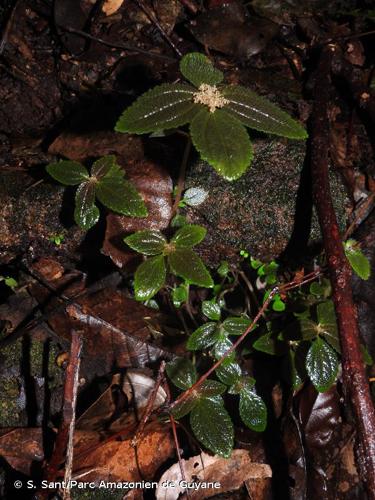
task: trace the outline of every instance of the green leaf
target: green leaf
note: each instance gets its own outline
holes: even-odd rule
[[[268,332],[257,339],[253,344],[253,348],[258,351],[263,352],[270,355],[275,355],[277,356],[285,354],[287,348],[284,342],[279,341],[275,336],[273,332]]]
[[[305,139],[308,135],[305,129],[296,121],[274,104],[265,98],[258,95],[249,89],[241,86],[226,86],[220,90],[223,96],[231,102],[225,106],[225,111],[232,116],[237,119],[245,126],[264,132],[282,136],[294,139]]]
[[[218,360],[222,358],[228,351],[228,350],[232,348],[232,343],[228,338],[228,337],[224,335],[216,342],[213,349],[213,353],[214,357]],[[235,355],[233,351],[229,356],[228,359],[232,359],[233,360],[234,355]]]
[[[295,321],[285,328],[278,336],[278,340],[291,341],[299,341],[303,340],[307,341],[315,339],[320,332],[319,325],[315,322],[309,319],[299,319],[301,320]]]
[[[193,96],[197,89],[185,84],[163,84],[150,90],[141,96],[128,108],[123,112],[116,125],[115,130],[119,132],[136,133],[146,133],[164,129],[175,128],[190,122],[196,113],[201,107],[193,102]]]
[[[172,297],[173,305],[177,308],[181,307],[182,304],[188,300],[189,292],[188,286],[184,284],[174,288],[172,292]]]
[[[134,280],[135,296],[136,300],[141,301],[147,300],[154,296],[162,287],[165,283],[166,275],[165,261],[163,255],[157,255],[159,256],[152,257],[143,262],[137,269],[135,273],[135,282]]]
[[[162,253],[165,245],[167,242],[161,232],[156,230],[142,230],[144,231],[139,231],[131,235],[124,238],[124,242],[131,248],[136,251],[145,255],[157,255]]]
[[[193,187],[188,189],[184,192],[183,201],[186,205],[194,207],[200,205],[205,201],[208,196],[208,192],[201,188],[197,187]]]
[[[220,306],[214,301],[203,301],[202,304],[202,310],[203,314],[213,321],[217,321],[220,320],[221,312]]]
[[[272,301],[272,309],[276,312],[283,312],[286,308],[286,306],[284,302],[279,298],[276,299]]]
[[[229,317],[222,323],[222,327],[225,332],[229,335],[234,335],[238,336],[244,333],[246,329],[250,326],[251,322],[251,320],[247,318],[241,317]]]
[[[239,411],[242,421],[251,429],[257,432],[261,432],[265,430],[267,423],[267,410],[266,406],[261,397],[260,397],[252,390],[246,387],[245,386],[240,393]]]
[[[114,155],[106,155],[99,159],[94,162],[92,166],[91,173],[92,176],[99,180],[109,173],[108,172],[116,165],[116,156]]]
[[[65,185],[76,185],[88,180],[89,178],[89,174],[86,168],[81,164],[77,162],[68,160],[62,160],[58,162],[50,163],[46,168],[47,172],[56,180],[61,183]]]
[[[219,266],[217,270],[217,273],[222,277],[226,277],[228,274],[230,270],[229,265],[227,261],[222,261]]]
[[[221,176],[228,180],[234,180],[239,178],[247,169],[250,165],[253,156],[252,147],[248,134],[246,130],[237,119],[233,118],[222,109],[217,109],[212,113],[205,109],[201,109],[192,120],[190,127],[191,138],[195,147],[198,151],[203,159],[213,166]]]
[[[341,349],[336,319],[336,316],[333,302],[330,300],[322,303],[318,304],[317,309],[317,315],[319,323],[319,334],[323,336],[328,343],[337,351],[335,352],[341,353]]]
[[[312,344],[307,354],[306,361],[306,370],[313,384],[318,392],[324,392],[328,390],[336,380],[339,366],[337,355],[335,351],[322,339],[319,336]]]
[[[182,58],[180,62],[180,71],[184,77],[197,87],[204,83],[211,85],[215,85],[222,82],[224,76],[222,72],[215,68],[209,58],[202,54],[194,52],[196,53],[189,53]]]
[[[194,434],[199,441],[207,448],[214,453],[224,457],[229,457],[232,451],[234,443],[234,431],[231,419],[225,408],[222,400],[220,396],[200,399],[191,412],[190,417],[190,424]]]
[[[242,372],[240,367],[238,363],[230,359],[225,359],[219,367],[215,371],[216,376],[218,377],[220,381],[229,386],[235,384],[241,377]]]
[[[213,380],[205,380],[200,386],[197,390],[198,393],[200,397],[207,397],[218,396],[224,393],[226,389],[226,386],[220,382]]]
[[[148,213],[143,201],[133,185],[128,181],[124,179],[124,171],[117,165],[113,165],[106,175],[97,182],[96,187],[96,195],[100,202],[108,208],[114,211],[128,216],[145,217]]]
[[[175,234],[171,241],[173,243],[179,248],[190,248],[196,245],[202,241],[205,237],[207,232],[205,228],[201,226],[197,225],[188,224],[180,228]]]
[[[82,183],[78,186],[75,197],[75,205],[74,218],[76,223],[84,230],[88,230],[92,227],[98,222],[100,213],[98,208],[95,204],[95,183],[90,181]]]
[[[345,254],[351,266],[354,271],[360,278],[364,280],[368,280],[370,276],[371,272],[370,263],[368,258],[364,254],[361,250],[357,242],[351,239],[345,242],[344,245]]]
[[[252,377],[246,376],[242,376],[241,379],[236,382],[233,386],[229,388],[228,393],[233,395],[237,395],[239,394],[245,389],[249,391],[255,386],[256,380]]]
[[[202,261],[194,251],[190,249],[178,248],[168,256],[169,264],[173,273],[183,278],[189,283],[204,287],[210,288],[214,285],[213,281],[208,271]]]
[[[188,350],[202,350],[214,344],[216,340],[213,335],[217,327],[217,323],[210,322],[201,326],[192,333],[187,342],[186,346]]]
[[[372,366],[374,363],[373,359],[367,348],[364,344],[360,344],[361,351],[364,363],[369,366]]]
[[[187,415],[195,407],[199,400],[199,396],[197,393],[193,392],[184,399],[179,403],[172,409],[172,414],[176,419],[180,419]]]
[[[189,359],[185,358],[178,358],[171,361],[166,364],[166,371],[169,378],[170,378],[174,385],[183,390],[189,389],[197,380],[197,373],[195,367]]]

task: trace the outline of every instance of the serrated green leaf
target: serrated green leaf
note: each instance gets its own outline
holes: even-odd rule
[[[199,397],[203,397],[205,398],[207,397],[218,396],[224,393],[226,389],[226,386],[220,382],[213,380],[206,380],[201,384],[197,390]]]
[[[241,368],[238,363],[230,359],[225,359],[219,367],[215,371],[216,376],[218,377],[220,381],[228,386],[235,384],[241,377],[242,371],[241,373]]]
[[[123,112],[116,125],[115,130],[119,132],[136,133],[146,133],[164,129],[174,128],[189,123],[201,106],[193,102],[193,97],[196,90],[195,88],[185,84],[163,84],[150,90],[141,96],[128,108]]]
[[[240,393],[239,411],[242,421],[251,429],[257,432],[261,432],[265,430],[267,423],[267,410],[266,406],[261,397],[258,396],[254,391],[247,388],[244,388]]]
[[[313,384],[318,392],[324,392],[328,390],[336,380],[339,366],[338,358],[336,352],[322,339],[319,336],[312,344],[307,354],[306,361],[306,370]]]
[[[157,255],[162,253],[165,245],[167,242],[161,232],[157,230],[142,230],[124,238],[124,242],[131,248],[136,251],[145,255]]]
[[[268,332],[256,340],[253,344],[253,348],[258,351],[266,353],[266,354],[279,356],[285,354],[287,348],[284,342],[282,342],[276,338],[273,332]]]
[[[134,283],[135,295],[136,300],[143,301],[150,299],[152,297],[161,289],[165,282],[166,276],[166,270],[164,257],[161,255],[152,257],[143,262],[136,270]]]
[[[252,377],[247,376],[243,376],[231,387],[229,388],[228,393],[234,395],[240,394],[244,389],[249,390],[249,391],[255,386],[256,380]]]
[[[198,225],[188,224],[180,228],[175,234],[171,241],[173,243],[179,248],[190,248],[198,244],[205,238],[207,231],[204,227]]]
[[[238,336],[244,333],[246,329],[250,326],[251,320],[247,318],[243,317],[229,317],[222,323],[222,327],[226,334]],[[256,327],[254,326],[253,330]]]
[[[192,386],[197,380],[197,373],[194,365],[189,359],[185,358],[178,358],[171,361],[166,364],[166,371],[169,378],[170,378],[174,385],[183,390],[186,390]]]
[[[368,258],[364,254],[360,248],[355,240],[348,240],[344,245],[345,254],[353,270],[360,278],[364,280],[368,280],[370,276],[371,272],[370,263]]]
[[[191,412],[190,417],[190,424],[194,434],[199,441],[207,448],[214,453],[224,457],[229,457],[232,451],[234,442],[234,428],[230,417],[225,408],[222,400],[220,396],[200,399]]]
[[[216,340],[213,335],[217,327],[216,323],[210,322],[201,326],[192,333],[187,342],[186,346],[188,350],[202,350],[214,344]]]
[[[78,186],[75,197],[75,205],[74,218],[76,223],[83,229],[88,230],[96,224],[99,219],[100,213],[98,208],[95,204],[95,183],[90,181],[82,183]]]
[[[170,254],[169,253],[168,260],[169,264],[173,273],[181,277],[191,284],[209,288],[214,285],[213,281],[208,271],[203,263],[196,253],[192,250],[187,248],[176,248],[176,250]]]
[[[294,139],[305,139],[308,135],[305,129],[296,121],[274,104],[265,98],[258,95],[249,89],[241,86],[226,86],[220,90],[223,96],[230,101],[225,107],[225,111],[246,126],[260,131]]]
[[[182,58],[180,62],[180,71],[185,78],[197,87],[204,83],[211,85],[216,85],[222,82],[224,76],[221,71],[215,68],[209,58],[200,53],[189,53]]]
[[[77,162],[68,160],[62,160],[58,162],[50,163],[46,168],[47,172],[56,180],[61,183],[65,185],[76,185],[86,181],[89,179],[89,174],[86,168],[81,164]]]
[[[247,132],[240,122],[224,111],[224,109],[217,109],[212,113],[205,109],[201,109],[191,121],[190,130],[192,141],[202,158],[215,168],[219,174],[228,180],[233,180],[237,179],[246,171],[250,164],[253,157],[252,146]]]
[[[116,212],[133,217],[145,217],[148,213],[144,202],[132,184],[128,181],[124,179],[124,171],[117,165],[113,165],[104,177],[99,180],[96,185],[96,196],[103,205]]]
[[[232,346],[233,345],[226,335],[223,335],[215,344],[213,349],[213,353],[214,357],[218,360],[222,358],[228,351]],[[234,359],[235,354],[232,351],[231,355],[229,355],[228,359]]]
[[[217,321],[220,320],[221,312],[220,306],[214,301],[203,301],[202,304],[202,310],[203,314],[213,321]]]
[[[106,155],[99,159],[94,162],[91,169],[91,175],[97,179],[98,180],[99,180],[103,177],[108,174],[112,167],[116,165],[116,156],[114,155]]]

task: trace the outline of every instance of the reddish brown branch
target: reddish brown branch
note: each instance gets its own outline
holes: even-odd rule
[[[320,59],[315,90],[315,96],[312,118],[311,163],[314,199],[323,236],[324,244],[333,291],[333,298],[339,327],[342,356],[344,390],[348,401],[351,405],[356,422],[359,445],[358,451],[359,465],[361,476],[367,485],[369,498],[375,499],[375,415],[361,353],[356,309],[352,298],[351,279],[351,269],[345,256],[331,197],[328,172],[329,156],[329,130],[327,110],[329,102],[331,81],[330,76],[332,56],[336,48],[331,45],[324,49]]]
[[[62,421],[57,436],[52,456],[46,467],[44,476],[47,481],[52,482],[59,476],[61,464],[65,461],[66,454],[70,443],[70,451],[72,448],[72,438],[75,420],[75,410],[77,394],[80,363],[80,357],[82,346],[82,339],[78,332],[72,331],[72,337],[69,362],[68,366],[66,370],[66,375],[64,389],[64,399],[62,413]],[[71,469],[71,454],[67,461]]]

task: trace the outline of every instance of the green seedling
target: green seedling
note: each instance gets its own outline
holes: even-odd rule
[[[205,228],[197,225],[183,225],[175,234],[169,243],[160,231],[152,230],[139,231],[125,238],[125,243],[134,250],[149,257],[136,270],[134,283],[135,291],[135,298],[140,301],[144,301],[154,296],[165,285],[167,266],[171,273],[184,279],[186,283],[211,288],[214,284],[212,279],[204,264],[192,248],[203,240],[206,234]]]
[[[246,127],[263,132],[295,139],[305,139],[307,135],[305,129],[285,112],[265,98],[242,86],[223,84],[224,74],[215,68],[207,57],[199,53],[191,53],[184,56],[180,63],[180,70],[184,78],[191,83],[162,84],[145,93],[123,112],[114,129],[119,132],[142,134],[179,127],[188,124],[192,142],[202,158],[215,168],[218,173],[226,179],[232,181],[239,178],[250,166],[253,156],[253,149]]]
[[[78,186],[76,192],[74,217],[75,221],[82,229],[87,230],[91,228],[98,222],[100,213],[95,203],[97,199],[106,207],[115,212],[132,217],[147,217],[147,210],[142,199],[132,184],[124,178],[124,172],[117,163],[115,155],[107,155],[94,162],[91,169],[91,175],[83,165],[75,161],[64,160],[46,165],[47,172],[57,181],[68,186]]]

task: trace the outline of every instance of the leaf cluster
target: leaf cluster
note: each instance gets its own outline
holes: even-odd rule
[[[253,155],[253,148],[246,127],[263,132],[295,139],[305,139],[308,135],[302,126],[274,104],[245,87],[223,84],[224,74],[215,68],[207,57],[199,53],[191,53],[184,56],[180,63],[180,70],[185,79],[191,83],[163,84],[155,87],[141,96],[128,108],[123,113],[116,124],[115,131],[140,134],[179,127],[188,124],[192,142],[202,158],[215,168],[218,173],[226,179],[232,181],[239,178],[249,168]]]
[[[78,186],[76,191],[74,217],[75,221],[82,229],[87,230],[91,228],[98,222],[100,213],[96,203],[96,199],[109,209],[121,214],[134,217],[147,217],[147,210],[143,201],[133,185],[124,178],[124,172],[118,164],[114,155],[107,155],[94,162],[91,169],[91,175],[81,163],[69,160],[63,160],[49,164],[46,168],[48,173],[57,181],[67,186]]]

